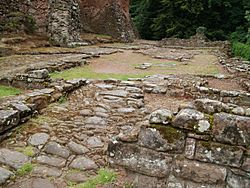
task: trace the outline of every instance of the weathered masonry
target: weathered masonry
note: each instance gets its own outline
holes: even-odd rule
[[[52,43],[56,45],[64,45],[70,42],[76,42],[80,40],[80,32],[87,32],[110,35],[115,38],[125,41],[129,41],[135,37],[134,30],[129,13],[129,0],[107,0],[103,1],[91,0],[6,0],[0,2],[0,32],[17,32],[24,31],[27,33],[35,32],[43,35],[47,35]]]

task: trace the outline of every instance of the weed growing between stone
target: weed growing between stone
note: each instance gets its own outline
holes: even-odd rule
[[[97,176],[89,180],[82,184],[77,185],[76,188],[96,188],[97,185],[102,185],[116,181],[117,177],[117,174],[113,171],[108,169],[103,168],[99,170]]]
[[[31,146],[26,146],[28,147],[20,148],[16,148],[16,151],[20,152],[27,156],[32,157],[35,155],[34,148]]]
[[[17,95],[21,93],[21,90],[20,90],[16,88],[5,86],[0,86],[0,98],[4,97],[9,96]]]
[[[17,170],[16,174],[19,176],[23,176],[30,173],[33,169],[33,164],[29,163],[25,163],[27,164],[24,164],[21,168]]]
[[[66,103],[68,99],[67,96],[63,96],[59,98],[58,103],[61,104]]]

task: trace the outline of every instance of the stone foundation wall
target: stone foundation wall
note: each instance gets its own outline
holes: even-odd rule
[[[34,91],[12,98],[9,100],[1,99],[0,102],[0,141],[10,134],[13,129],[19,125],[27,121],[34,115],[41,110],[45,108],[50,104],[60,99],[60,97],[64,96],[68,94],[74,90],[82,86],[86,85],[87,80],[83,79],[74,79],[76,80],[63,81],[55,83],[51,86],[49,88],[33,90]],[[33,77],[42,76],[42,71],[38,73],[33,73]]]
[[[197,33],[196,35],[192,37],[189,39],[170,38],[166,38],[159,42],[160,47],[161,46],[168,47],[173,47],[190,48],[201,47],[201,48],[205,47],[206,48],[219,48],[221,51],[230,56],[231,54],[231,46],[230,42],[226,41],[210,41],[204,36],[199,36]]]
[[[245,188],[250,186],[250,157],[249,153],[250,135],[250,117],[234,115],[223,112],[223,106],[220,102],[205,99],[194,101],[194,109],[186,108],[181,109],[175,116],[173,112],[166,109],[160,109],[150,114],[147,121],[140,123],[134,127],[120,132],[109,145],[108,151],[110,158],[110,164],[117,166],[121,166],[128,170],[132,174],[131,178],[135,187],[147,187],[151,188],[156,187],[186,187],[240,187]]]

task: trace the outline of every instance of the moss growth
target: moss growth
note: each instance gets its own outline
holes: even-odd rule
[[[32,157],[35,155],[34,148],[31,146],[26,146],[28,147],[20,148],[16,148],[16,151],[18,151],[22,153],[27,156]]]
[[[17,95],[21,93],[21,90],[20,90],[16,88],[4,86],[0,86],[0,98],[4,97],[9,96]]]
[[[200,141],[201,145],[206,148],[210,150],[211,148],[211,143],[208,141]]]
[[[174,143],[177,140],[182,139],[180,138],[184,135],[178,131],[180,130],[178,130],[172,127],[168,126],[153,124],[152,123],[151,128],[154,128],[160,132],[160,133],[163,137],[165,139],[170,143]]]
[[[95,188],[99,185],[104,185],[108,183],[112,183],[112,182],[116,181],[117,177],[117,175],[114,171],[107,169],[103,169],[103,168],[99,170],[97,176],[89,180],[82,184],[79,184],[75,187],[78,188]]]
[[[19,176],[23,176],[29,174],[33,169],[33,164],[29,163],[25,163],[27,164],[24,164],[21,168],[16,171],[16,174]]]

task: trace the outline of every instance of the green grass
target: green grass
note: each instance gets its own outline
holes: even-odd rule
[[[25,163],[27,164],[24,164],[21,168],[16,171],[16,174],[19,176],[23,176],[30,173],[33,169],[33,164],[29,163]]]
[[[74,68],[60,72],[56,72],[51,74],[51,77],[54,78],[62,78],[66,80],[68,80],[76,78],[80,78],[95,79],[107,79],[112,78],[122,80],[126,80],[129,78],[141,78],[146,76],[149,74],[111,74],[101,73],[97,73],[91,70],[91,68],[87,66],[83,66],[85,67],[80,67]]]
[[[63,96],[59,98],[58,101],[59,104],[63,104],[67,102],[68,100],[67,96]]]
[[[240,42],[237,42],[233,43],[232,47],[232,51],[234,55],[234,56],[238,56],[244,58],[242,59],[249,60],[250,62],[250,45],[241,43]]]
[[[28,147],[20,148],[16,148],[16,151],[20,152],[27,156],[32,157],[35,155],[34,148],[31,146],[26,146]]]
[[[0,98],[4,97],[9,96],[17,95],[21,93],[21,90],[20,90],[16,88],[5,86],[1,86],[0,84]]]
[[[76,188],[96,188],[97,185],[102,185],[116,181],[117,177],[117,175],[114,171],[107,169],[102,168],[102,169],[99,170],[97,176],[85,182],[86,183],[76,185]]]

